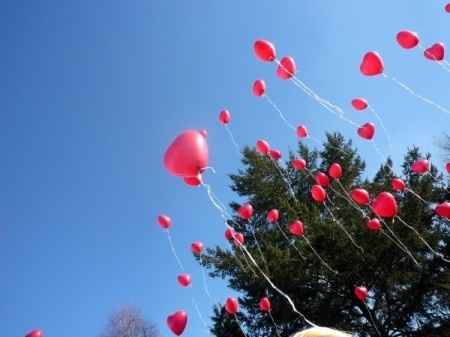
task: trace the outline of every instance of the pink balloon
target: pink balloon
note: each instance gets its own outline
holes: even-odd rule
[[[228,241],[232,240],[235,236],[235,230],[232,228],[230,227],[229,226],[225,232],[225,237]]]
[[[384,70],[384,66],[383,61],[381,57],[378,53],[374,51],[371,51],[366,53],[363,57],[362,64],[361,62],[360,69],[361,73],[366,76],[375,76],[381,74]]]
[[[241,205],[238,211],[239,216],[243,219],[246,220],[250,219],[252,216],[254,211],[252,206],[250,203],[246,203],[242,205]]]
[[[412,164],[411,168],[412,172],[416,173],[417,174],[423,174],[427,173],[430,169],[430,164],[428,160],[424,159],[419,159],[421,160],[417,160]]]
[[[402,48],[407,49],[411,49],[417,46],[419,42],[419,38],[416,32],[408,31],[401,31],[397,34],[396,38],[398,43]]]
[[[161,228],[166,229],[170,228],[172,224],[171,218],[168,216],[164,214],[162,214],[158,216],[157,220]]]
[[[398,178],[393,178],[391,182],[391,187],[392,185],[393,190],[400,192],[404,190],[406,186],[405,182],[402,179]]]
[[[362,125],[362,126],[358,128],[357,132],[360,137],[367,140],[371,140],[374,136],[375,132],[375,125],[372,123],[369,122]]]
[[[292,57],[288,56],[287,57],[283,57],[280,62],[280,64],[277,69],[277,76],[281,79],[286,80],[292,78],[296,73],[296,66],[295,61]]]
[[[303,223],[299,220],[295,220],[294,222],[290,224],[289,229],[290,234],[294,235],[292,236],[300,237],[304,235],[304,227]]]
[[[279,211],[276,209],[272,209],[268,212],[267,217],[267,221],[270,223],[274,223],[278,221],[279,217]]]
[[[260,97],[264,95],[266,90],[266,84],[264,80],[256,80],[253,84],[252,90],[254,95],[258,97]]]
[[[363,302],[365,302],[368,296],[368,292],[367,288],[363,286],[360,286],[355,288],[354,293],[357,299]]]
[[[338,163],[333,163],[329,168],[328,172],[329,176],[330,176],[334,179],[340,179],[342,176],[342,168],[340,164]]]
[[[198,175],[194,177],[187,177],[183,178],[183,181],[189,186],[193,187],[197,187],[201,185],[202,183],[202,177],[200,173],[199,175]]]
[[[178,275],[177,279],[179,283],[182,287],[188,287],[191,283],[191,276],[188,274],[181,274],[179,275]]]
[[[326,188],[330,185],[330,181],[328,177],[325,173],[318,171],[320,172],[316,173],[315,179],[317,183],[317,184],[321,185],[321,186]]]
[[[234,242],[236,246],[242,246],[245,242],[245,238],[243,234],[241,233],[235,233],[234,236]]]
[[[187,130],[178,135],[168,148],[164,156],[164,164],[167,170],[175,176],[186,177],[196,177],[208,166],[208,145],[205,137],[199,131],[193,130]]]
[[[222,110],[219,115],[219,121],[224,125],[229,124],[231,120],[231,115],[229,111],[227,110]]]
[[[277,161],[280,159],[281,159],[282,155],[280,150],[276,149],[273,149],[269,150],[269,155],[272,160]]]
[[[352,199],[353,200],[359,205],[367,205],[369,202],[369,194],[367,191],[367,190],[360,188],[356,188],[351,191],[351,195]]]
[[[391,193],[387,192],[382,192],[372,201],[372,209],[375,214],[380,217],[385,218],[391,218],[397,215],[398,210],[398,206],[395,197]]]
[[[262,312],[270,312],[271,310],[271,303],[268,297],[262,297],[259,303],[259,307]]]
[[[239,304],[236,298],[232,297],[229,297],[226,301],[225,305],[225,309],[228,313],[233,315],[237,313],[239,310]]]
[[[167,324],[170,330],[177,336],[178,336],[182,335],[187,325],[188,318],[187,314],[184,310],[181,310],[177,311],[173,314],[168,316],[167,319]]]
[[[298,138],[306,138],[308,135],[308,130],[306,126],[302,125],[301,125],[297,127],[297,131],[296,131]]]
[[[195,241],[197,242],[192,243],[191,248],[192,252],[197,255],[200,255],[202,253],[203,249],[203,243],[199,241]]]
[[[25,337],[44,337],[44,335],[42,331],[40,330],[33,330],[28,333],[27,333]]]
[[[323,203],[325,200],[327,196],[327,194],[323,187],[320,185],[313,185],[311,191],[311,195],[314,200],[319,203]]]
[[[274,45],[270,42],[266,40],[257,40],[254,44],[254,50],[257,58],[261,60],[261,61],[268,62],[274,61],[276,58],[276,51]]]
[[[292,161],[292,165],[295,170],[300,171],[304,170],[306,167],[307,162],[303,159],[293,159]]]
[[[436,207],[435,212],[438,215],[445,218],[450,219],[450,202],[443,202]]]
[[[381,229],[381,225],[380,221],[376,218],[371,218],[373,219],[369,219],[367,223],[367,228],[371,231],[375,232],[379,232]]]
[[[368,101],[363,98],[356,98],[352,100],[351,103],[354,109],[358,110],[359,111],[365,110],[368,106]]]
[[[266,155],[268,154],[270,150],[270,146],[268,142],[265,140],[258,140],[256,143],[256,148],[259,153]]]
[[[428,59],[434,61],[440,61],[444,59],[445,55],[445,47],[443,43],[439,42],[434,44],[430,47],[425,50],[424,52],[424,56]]]

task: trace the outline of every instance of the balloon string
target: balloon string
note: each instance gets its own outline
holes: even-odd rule
[[[253,274],[253,275],[257,280],[258,276],[257,272],[253,269],[246,256],[242,249],[242,246],[240,245],[238,245],[238,247],[242,253],[243,259],[248,268]]]
[[[257,249],[261,257],[261,258],[265,265],[267,273],[269,274],[269,269],[268,264],[264,256],[264,254],[262,250],[258,240],[257,239],[255,231],[253,227],[254,226],[249,225],[250,229],[251,232],[254,240],[257,247]]]
[[[352,152],[348,150],[347,151],[338,147],[328,144],[326,145],[331,148],[344,154],[348,154]],[[307,139],[310,139],[315,143],[320,146],[323,146],[323,144],[316,138],[308,134]]]
[[[312,245],[308,238],[305,236],[303,236],[304,239],[314,254],[327,269],[336,275],[339,274],[338,271],[337,271],[330,266],[320,255]]]
[[[204,269],[205,268],[200,267],[202,275],[203,287],[205,293],[212,304],[215,304],[215,302],[212,297],[208,287],[206,273]],[[203,258],[201,252],[199,257],[202,267],[203,265]]]
[[[297,199],[294,191],[293,190],[291,183],[290,183],[288,178],[287,178],[278,164],[275,160],[270,160],[272,161],[274,166],[278,172],[280,176],[285,183],[288,189],[288,192],[294,200],[298,203],[298,199]]]
[[[171,251],[178,265],[182,272],[185,270],[185,269],[176,251],[175,247],[173,243],[172,236],[171,236],[169,228],[167,228],[166,231],[169,244]]]
[[[286,234],[280,226],[278,222],[275,222],[277,228],[280,232],[289,246],[291,246],[296,251],[299,256],[301,260],[306,261],[306,259],[295,244],[295,240],[291,240]]]
[[[363,303],[366,309],[369,316],[369,319],[371,324],[375,330],[378,336],[381,337],[383,337],[382,336],[379,331],[377,325],[376,325],[370,310],[366,303],[364,301]]]
[[[273,108],[275,110],[278,112],[280,117],[287,127],[295,131],[296,130],[295,126],[290,123],[285,116],[281,110],[266,93],[263,97],[267,100],[267,101]]]
[[[429,202],[425,200],[418,194],[413,190],[409,188],[405,188],[405,191],[410,193],[425,204],[427,205],[431,204]]]
[[[446,259],[443,254],[440,253],[433,249],[432,247],[425,239],[415,228],[404,221],[401,217],[397,216],[396,217],[401,223],[414,232],[417,236],[434,255],[440,258],[445,262],[450,263],[450,260]]]
[[[213,336],[211,333],[210,329],[205,320],[200,310],[197,302],[193,296],[192,298],[192,302],[198,316],[204,328],[206,333],[209,335]]]
[[[241,323],[236,314],[234,314],[234,318],[240,329],[244,336],[245,337],[247,336],[243,328]]]
[[[269,316],[272,322],[272,323],[274,326],[277,337],[281,337],[279,331],[279,329],[274,319],[274,318],[271,313],[269,309],[268,313],[268,317]]]
[[[450,110],[433,101],[430,99],[418,94],[413,90],[405,84],[394,77],[391,77],[384,73],[383,74],[384,78],[389,78],[395,83],[406,91],[411,95],[420,100],[450,115]]]
[[[228,125],[225,124],[224,126],[235,149],[239,157],[243,156],[242,155],[240,148],[231,130]]]
[[[389,152],[392,153],[392,142],[390,134],[387,129],[383,120],[376,110],[373,107],[369,105],[368,107],[370,111],[374,114],[379,123],[382,128],[387,140],[389,149]]]

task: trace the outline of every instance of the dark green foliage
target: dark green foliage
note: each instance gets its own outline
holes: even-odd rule
[[[272,161],[247,148],[243,162],[245,168],[231,177],[233,191],[249,200],[256,211],[249,223],[236,218],[228,224],[245,235],[247,248],[258,263],[276,285],[291,297],[300,311],[316,324],[353,332],[359,336],[378,336],[376,328],[381,336],[432,337],[450,336],[450,265],[431,253],[414,232],[400,223],[398,219],[388,221],[381,233],[367,231],[366,225],[367,219],[344,198],[345,193],[335,181],[328,190],[330,214],[327,208],[312,201],[309,193],[314,180],[308,172],[296,172],[288,162],[285,168],[276,168]],[[270,316],[259,312],[258,301],[268,293],[273,305],[272,314],[280,330],[280,336],[285,337],[307,326],[304,321],[292,311],[285,299],[273,290],[240,249],[234,247],[231,251],[218,247],[208,250],[203,260],[206,267],[210,268],[211,276],[226,278],[230,287],[240,293],[241,314],[239,318],[245,328],[247,337],[277,336]],[[341,183],[347,191],[354,187],[366,188],[373,198],[379,191],[391,191],[390,182],[392,175],[390,160],[380,168],[373,179],[363,179],[365,165],[351,145],[340,134],[329,134],[323,151],[311,150],[300,144],[297,155],[308,161],[309,172],[314,174],[318,169],[326,171],[331,163],[339,161],[344,171]],[[436,217],[431,206],[410,193],[395,193],[400,209],[399,216],[416,229],[438,252],[450,257],[450,223]],[[445,200],[450,190],[434,166],[430,175],[420,177],[411,174],[409,167],[413,161],[422,156],[416,147],[408,151],[403,164],[403,176],[408,186],[431,204]],[[333,273],[323,266],[303,238],[288,242],[276,227],[267,223],[266,214],[273,207],[280,211],[280,225],[287,234],[287,225],[296,219],[301,219],[305,226],[305,235],[321,256],[339,275]],[[213,335],[220,337],[243,336],[236,323],[226,312],[215,309],[213,317]],[[392,229],[419,262],[419,266],[385,235],[391,235],[387,226]],[[371,292],[366,306],[354,298],[354,286],[365,285]],[[333,215],[365,251],[358,251],[334,220]],[[279,169],[288,177],[296,197],[289,195],[287,186],[280,174]],[[371,217],[370,208],[364,211]],[[297,246],[301,256],[291,245]],[[232,208],[237,209],[238,205],[233,203]]]

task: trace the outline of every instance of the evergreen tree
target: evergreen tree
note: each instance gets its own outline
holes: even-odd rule
[[[392,172],[390,159],[380,167],[373,179],[364,176],[365,164],[351,144],[339,134],[328,134],[322,151],[312,150],[300,143],[297,154],[308,162],[308,171],[295,171],[292,166],[293,153],[284,167],[274,165],[273,161],[249,148],[244,149],[243,168],[231,176],[232,190],[252,204],[256,211],[250,221],[244,221],[236,217],[228,224],[245,235],[245,245],[258,264],[276,285],[292,298],[297,308],[310,320],[317,324],[352,332],[362,337],[375,336],[435,337],[450,336],[450,265],[431,253],[415,233],[397,220],[388,220],[380,233],[368,231],[366,224],[368,219],[345,199],[345,193],[336,182],[332,183],[325,206],[313,202],[310,195],[311,186],[315,184],[313,174],[318,170],[326,171],[333,162],[340,162],[344,173],[339,183],[348,191],[355,187],[367,188],[373,198],[379,191],[392,191],[399,204],[399,216],[412,226],[440,253],[450,257],[450,228],[449,221],[436,217],[432,205],[448,197],[449,187],[434,166],[429,175],[419,176],[410,172],[410,165],[422,155],[416,147],[406,153],[403,165],[403,178],[409,187],[430,204],[420,200],[410,192],[394,193],[391,187]],[[304,320],[292,310],[285,298],[273,290],[245,255],[241,248],[234,245],[229,250],[219,247],[208,249],[203,262],[212,277],[226,278],[230,288],[239,292],[241,310],[239,319],[247,337],[287,336],[308,326]],[[218,337],[242,336],[233,317],[218,309],[213,312],[213,334]],[[304,224],[306,237],[317,252],[338,274],[334,273],[322,264],[304,238],[292,239],[288,232],[288,224],[299,218]],[[270,316],[259,311],[258,302],[267,293],[272,301],[272,316],[278,327],[277,332]],[[266,222],[267,211],[276,207],[280,212],[279,224],[290,240],[286,239],[277,227]],[[355,298],[354,287],[364,284],[369,290],[369,298],[366,304]],[[419,265],[395,244],[389,229],[410,249]],[[357,249],[339,226],[344,226],[364,252]],[[280,172],[290,181],[295,197],[291,195]],[[239,206],[236,202],[230,205],[235,211]],[[372,217],[370,209],[366,207],[365,212]]]

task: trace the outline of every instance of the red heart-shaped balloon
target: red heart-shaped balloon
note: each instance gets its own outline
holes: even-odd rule
[[[203,249],[203,243],[199,241],[195,241],[197,242],[192,243],[191,248],[192,252],[197,255],[200,255],[202,253]]]
[[[35,330],[31,331],[28,334],[27,333],[25,337],[44,337],[43,332],[40,330]]]
[[[270,223],[274,223],[278,221],[279,217],[279,211],[276,209],[272,209],[268,212],[267,217],[267,221]]]
[[[277,73],[278,77],[284,80],[286,80],[292,78],[296,73],[296,66],[295,61],[292,57],[288,56],[287,57],[283,57],[280,62],[280,64],[277,69]]]
[[[245,238],[243,234],[241,233],[235,233],[234,236],[234,243],[238,246],[242,246],[244,244],[245,240]]]
[[[242,205],[241,205],[239,209],[238,208],[238,213],[241,218],[247,220],[251,218],[253,214],[254,210],[251,204],[250,203],[246,203]]]
[[[308,135],[308,130],[306,126],[302,125],[300,125],[299,127],[298,125],[296,132],[298,137],[301,138],[306,138]]]
[[[367,228],[371,231],[376,232],[380,231],[381,227],[380,221],[376,218],[375,218],[368,220],[367,224]]]
[[[270,150],[270,146],[268,142],[265,140],[261,140],[263,139],[256,141],[256,148],[259,153],[266,155],[268,154]]]
[[[359,205],[367,205],[369,202],[369,194],[367,191],[367,190],[360,188],[356,188],[351,191],[351,196],[352,200],[356,202]]]
[[[445,52],[445,48],[444,43],[440,42],[434,44],[430,47],[425,50],[424,52],[424,56],[428,59],[435,61],[440,61],[444,59]]]
[[[197,177],[208,164],[208,145],[204,134],[196,130],[187,130],[178,135],[168,148],[164,156],[164,164],[167,170],[175,176],[188,177]]]
[[[262,312],[269,312],[271,309],[271,303],[268,297],[262,297],[259,303],[259,307]]]
[[[232,228],[230,227],[229,226],[225,232],[225,238],[229,241],[233,239],[235,235],[235,230]]]
[[[450,219],[450,202],[443,202],[437,206],[435,210],[436,214],[440,216],[445,218]]]
[[[219,119],[220,123],[224,124],[225,125],[229,123],[230,123],[231,119],[231,113],[227,110],[222,110],[219,114]]]
[[[311,195],[314,200],[319,203],[323,203],[325,200],[327,196],[327,194],[323,187],[321,185],[315,184],[317,185],[313,185],[311,189]]]
[[[365,110],[368,106],[368,101],[363,98],[356,98],[352,100],[351,103],[354,109],[360,111]]]
[[[334,179],[340,179],[342,176],[342,168],[340,164],[338,163],[334,163],[329,167],[328,172],[329,176],[330,176]]]
[[[188,318],[187,314],[184,310],[181,310],[177,311],[173,314],[168,316],[167,319],[167,324],[169,328],[176,336],[180,336],[184,331],[187,325]]]
[[[397,215],[398,210],[398,206],[395,197],[391,193],[387,192],[381,192],[374,200],[372,203],[372,209],[374,213],[380,217],[387,218],[391,218]]]
[[[411,169],[414,173],[419,174],[423,174],[427,173],[430,169],[430,164],[428,160],[426,159],[418,159],[420,160],[416,160],[411,166]]]
[[[184,287],[188,287],[191,283],[191,276],[188,274],[181,274],[179,275],[178,275],[177,279],[180,285]]]
[[[292,165],[295,170],[300,171],[305,169],[306,165],[306,161],[303,159],[293,159],[292,161]]]
[[[297,220],[290,224],[289,228],[289,232],[294,236],[299,237],[304,235],[304,227],[303,223],[299,220]]]
[[[172,221],[170,217],[164,214],[160,214],[157,219],[159,224],[161,228],[166,229],[170,228],[172,224]]]
[[[417,33],[410,31],[400,31],[397,35],[396,37],[397,41],[401,47],[407,49],[411,49],[417,46],[419,42],[419,38],[417,34]]]
[[[361,287],[356,287],[354,291],[355,295],[358,299],[359,300],[363,302],[367,299],[368,295],[368,291],[366,287],[360,286]]]
[[[282,155],[281,151],[277,149],[270,149],[269,151],[269,155],[272,160],[277,161],[280,159],[281,159]]]
[[[315,179],[317,184],[321,185],[321,186],[326,188],[330,185],[330,181],[328,176],[323,172],[320,172],[320,171],[316,174]]]
[[[270,62],[276,59],[276,51],[274,45],[270,42],[266,40],[256,40],[254,44],[254,51],[256,55],[256,57],[262,61],[269,62]]]
[[[256,80],[253,84],[252,90],[254,95],[258,97],[262,96],[265,94],[266,88],[266,84],[264,80]]]
[[[374,76],[383,73],[384,69],[383,61],[381,57],[377,52],[371,51],[366,53],[363,57],[362,64],[361,62],[360,69],[361,73],[367,76]]]
[[[402,179],[398,178],[393,178],[391,181],[391,185],[394,190],[400,192],[404,190],[406,186],[405,182]]]
[[[362,125],[362,126],[358,128],[357,132],[360,137],[364,139],[370,140],[374,137],[375,131],[375,125],[372,123],[369,122]]]
[[[230,297],[226,300],[225,307],[226,311],[230,314],[236,314],[239,310],[239,304],[236,298],[232,297]]]

